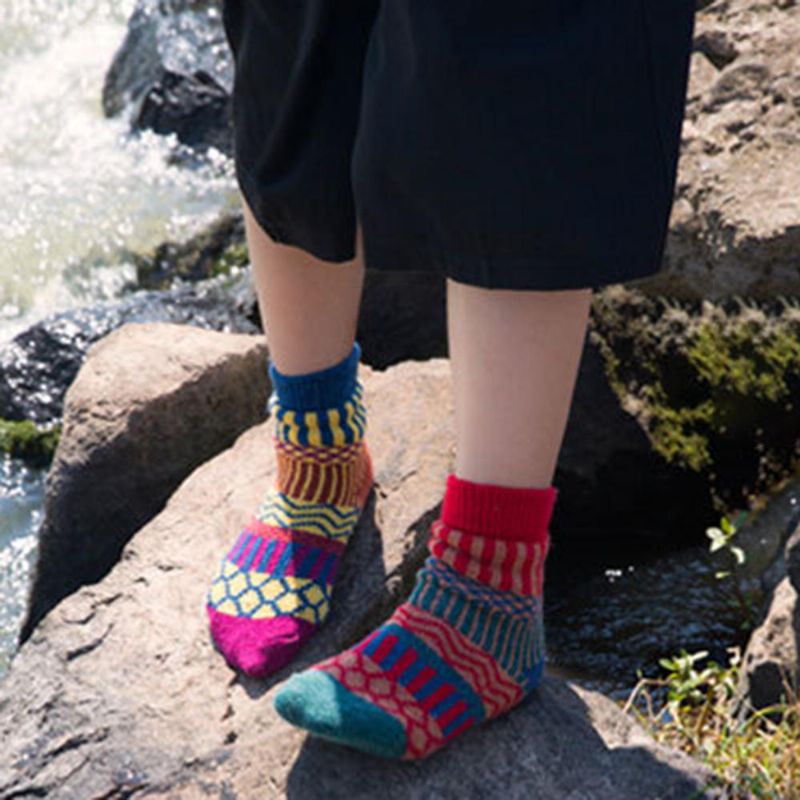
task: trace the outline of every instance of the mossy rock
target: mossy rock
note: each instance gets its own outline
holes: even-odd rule
[[[51,461],[60,437],[61,430],[60,426],[41,428],[29,420],[20,421],[0,419],[0,451],[21,459],[33,466],[42,467],[49,465]]]
[[[635,416],[650,437],[654,450],[670,462],[707,475],[717,509],[722,513],[749,504],[750,500],[782,482],[797,469],[800,444],[800,416],[794,410],[800,387],[800,298],[778,297],[763,301],[734,297],[716,304],[706,301],[678,301],[669,298],[648,296],[628,288],[616,287],[595,294],[589,333],[603,354],[608,378],[624,407]]]
[[[249,258],[241,214],[225,214],[208,227],[185,242],[164,242],[148,254],[129,254],[137,270],[137,288],[160,289],[170,288],[176,280],[197,281],[221,275],[230,275],[249,264]]]

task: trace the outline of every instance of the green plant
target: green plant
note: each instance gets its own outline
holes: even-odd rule
[[[736,537],[748,515],[746,511],[741,511],[733,522],[723,515],[719,527],[710,527],[706,529],[706,535],[710,541],[709,546],[710,554],[726,554],[731,568],[715,570],[714,577],[720,581],[728,579],[732,596],[730,604],[740,612],[741,618],[740,626],[743,631],[752,630],[757,614],[757,601],[752,592],[745,590],[739,573],[746,562],[746,552],[736,541]]]
[[[788,702],[762,709],[748,717],[740,719],[735,716],[733,702],[741,668],[740,648],[730,648],[728,665],[705,660],[709,654],[703,651],[689,654],[683,649],[678,656],[662,659],[660,663],[666,674],[659,678],[645,678],[639,675],[639,680],[622,708],[632,714],[659,741],[683,751],[707,764],[715,775],[715,785],[725,786],[725,797],[734,800],[800,800],[800,702],[787,690]],[[666,695],[666,702],[657,699]]]
[[[743,566],[746,560],[745,551],[739,546],[734,544],[734,539],[743,522],[747,516],[747,512],[743,511],[738,515],[735,523],[730,521],[727,517],[723,516],[719,527],[709,527],[706,531],[706,535],[710,540],[709,550],[712,554],[721,550],[727,551],[733,560],[734,568]],[[731,576],[732,570],[718,570],[715,574],[716,579],[721,579]]]

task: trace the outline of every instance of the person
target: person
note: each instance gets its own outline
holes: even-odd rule
[[[311,733],[382,757],[423,759],[469,729],[513,708],[538,685],[545,663],[542,599],[550,523],[559,490],[552,485],[585,337],[593,289],[648,276],[660,269],[675,181],[694,18],[694,0],[625,0],[612,4],[565,0],[483,2],[466,0],[225,0],[222,19],[234,59],[233,115],[236,174],[242,197],[247,239],[268,348],[277,471],[274,484],[233,543],[209,589],[207,606],[212,639],[232,667],[252,676],[265,677],[288,665],[328,615],[337,568],[374,482],[355,330],[365,268],[436,272],[446,280],[448,335],[455,417],[456,462],[444,485],[440,516],[430,527],[429,553],[409,598],[382,625],[351,648],[289,678],[275,695],[279,715]]]

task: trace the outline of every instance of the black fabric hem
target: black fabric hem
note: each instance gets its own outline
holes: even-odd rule
[[[299,248],[323,261],[335,263],[344,263],[355,259],[355,230],[353,225],[346,237],[339,235],[320,237],[298,234],[290,223],[285,221],[286,202],[277,203],[273,209],[264,200],[257,180],[237,160],[236,165],[236,174],[239,188],[260,227],[276,243]],[[333,226],[330,213],[327,218],[316,227],[316,231],[330,231]]]
[[[584,260],[567,265],[561,260],[537,256],[513,258],[482,259],[450,253],[446,255],[433,252],[430,248],[413,244],[392,244],[371,240],[364,234],[365,265],[368,269],[413,272],[432,272],[461,283],[488,289],[544,291],[575,290],[589,288],[596,290],[608,285],[627,282],[652,276],[662,271],[661,257],[664,249],[660,246],[650,259],[642,259],[625,267],[611,268],[607,262],[591,264]]]

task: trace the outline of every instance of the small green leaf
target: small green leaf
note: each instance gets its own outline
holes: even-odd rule
[[[711,553],[717,552],[725,546],[725,541],[721,539],[716,539],[712,541],[709,549]]]

